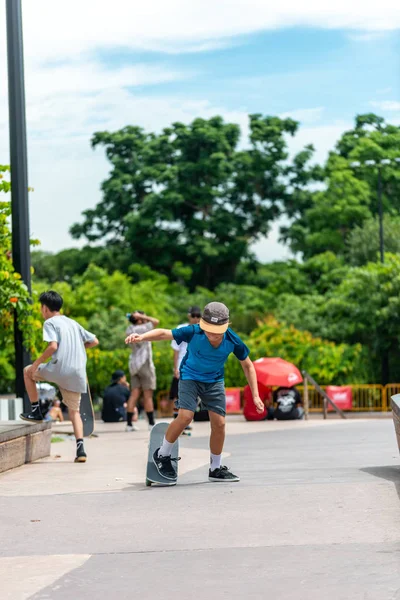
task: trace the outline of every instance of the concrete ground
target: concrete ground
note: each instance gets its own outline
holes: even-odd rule
[[[234,416],[228,421],[225,463],[242,478],[240,484],[212,484],[207,482],[208,458],[207,442],[208,423],[196,423],[193,437],[181,439],[180,483],[174,488],[145,488],[144,479],[148,434],[142,420],[140,433],[125,433],[121,424],[97,426],[98,436],[87,440],[88,463],[73,464],[74,444],[70,438],[52,445],[52,457],[0,475],[0,600],[89,599],[169,599],[183,597],[209,600],[255,598],[294,600],[400,600],[400,529],[399,525],[400,463],[392,422],[386,419],[246,423]],[[66,433],[69,425],[57,426],[57,430]]]

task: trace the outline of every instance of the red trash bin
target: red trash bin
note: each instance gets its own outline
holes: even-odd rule
[[[336,406],[342,410],[352,410],[352,390],[351,386],[326,386],[326,392],[328,396],[336,405]],[[328,411],[334,411],[333,407],[328,403]]]

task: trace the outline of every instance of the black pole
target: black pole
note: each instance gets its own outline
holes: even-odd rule
[[[384,262],[384,241],[383,218],[382,194],[382,184],[381,167],[378,167],[378,199],[379,221],[379,232],[380,254],[380,258],[382,265]]]
[[[31,292],[30,250],[27,156],[24,74],[22,22],[22,13],[21,0],[6,0],[7,46],[8,64],[9,119],[12,207],[12,252],[14,268],[20,275]],[[23,368],[31,361],[28,352],[24,349],[22,333],[19,329],[17,319],[15,319],[14,337],[15,341],[16,383],[16,396],[24,398],[24,410],[29,410],[30,404],[25,389],[23,375]]]

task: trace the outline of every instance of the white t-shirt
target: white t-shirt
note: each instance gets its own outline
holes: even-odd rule
[[[40,375],[47,381],[55,383],[60,387],[70,391],[84,393],[87,389],[86,367],[87,357],[84,343],[94,341],[95,335],[87,331],[75,321],[65,316],[61,315],[46,320],[43,326],[43,340],[46,342],[57,342],[58,346],[57,350],[52,356],[49,362],[39,366]]]
[[[184,341],[182,342],[178,345],[174,339],[171,343],[171,347],[172,347],[174,351],[178,351],[179,353],[177,368],[179,369],[181,363],[187,352],[187,348],[188,344]],[[189,323],[183,323],[185,324],[181,324],[176,328],[180,328],[185,327],[189,325]]]
[[[152,354],[152,346],[151,342],[146,342],[128,344],[130,345],[131,351],[131,355],[129,361],[129,371],[132,376],[138,373],[140,370],[147,362],[154,368]],[[142,324],[130,324],[126,331],[126,335],[136,334],[141,335],[153,329],[154,325],[149,321]]]

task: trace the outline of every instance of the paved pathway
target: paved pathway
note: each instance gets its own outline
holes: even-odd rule
[[[148,432],[144,430],[126,435],[121,425],[101,425],[97,437],[86,442],[90,460],[85,464],[73,464],[74,444],[70,439],[52,445],[52,457],[0,475],[0,600],[129,599],[170,599],[182,596],[200,600],[258,598],[290,600],[400,600],[400,530],[399,525],[400,463],[391,420],[337,420],[284,423],[246,423],[236,418],[229,420],[225,462],[243,478],[239,484],[208,484],[207,423],[195,424],[195,435],[181,440],[180,484],[174,488],[146,488],[143,483]]]

